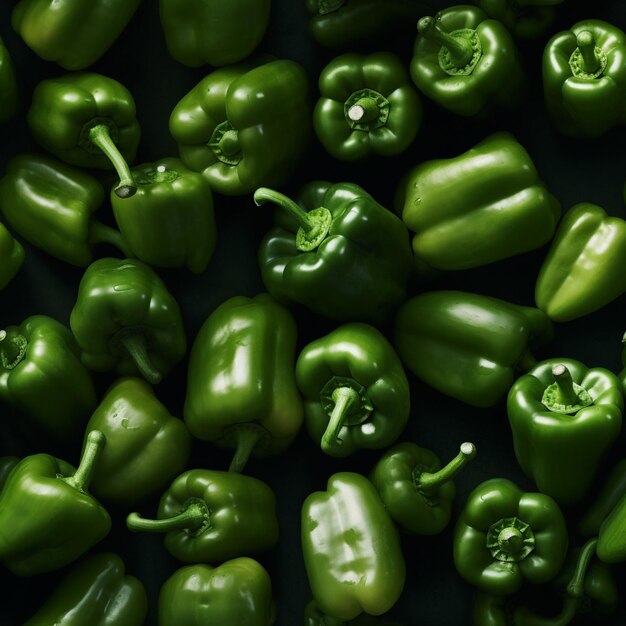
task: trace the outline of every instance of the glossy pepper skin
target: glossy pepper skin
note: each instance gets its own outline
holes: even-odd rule
[[[186,267],[196,274],[205,270],[214,251],[216,231],[211,190],[208,182],[202,175],[187,169],[179,159],[167,158],[154,163],[148,163],[135,167],[130,171],[138,192],[131,198],[121,198],[112,190],[110,199],[117,224],[136,257],[152,266],[166,268]]]
[[[34,52],[46,61],[52,61],[68,70],[80,70],[92,65],[109,49],[127,25],[142,0],[19,0],[12,12],[12,26]]]
[[[562,505],[569,505],[579,502],[590,488],[598,466],[620,433],[624,403],[619,380],[613,373],[603,368],[588,369],[583,363],[570,359],[549,359],[540,363],[514,383],[509,392],[507,403],[507,409],[516,458],[527,476],[533,480],[540,491],[549,495]]]
[[[565,0],[476,0],[477,5],[492,18],[501,21],[511,33],[518,39],[537,39],[549,29],[556,15],[556,6],[562,4]]]
[[[187,66],[196,67],[206,64],[216,67],[236,63],[248,57],[256,48],[264,36],[269,20],[271,0],[189,0],[159,0],[159,8],[160,18],[168,50],[173,58]]]
[[[237,626],[270,626],[274,623],[276,610],[272,597],[271,580],[266,570],[255,560],[248,558],[238,558],[226,562],[217,567],[206,565],[192,565],[178,569],[162,586],[159,596],[159,626],[203,626],[207,624],[237,624]]]
[[[565,560],[568,544],[567,528],[561,510],[553,499],[542,493],[524,493],[511,481],[504,479],[491,479],[482,483],[471,492],[455,528],[453,547],[455,565],[460,575],[468,582],[486,592],[498,595],[509,595],[515,593],[525,581],[536,584],[548,582],[556,576]]]
[[[186,467],[191,447],[191,437],[182,421],[170,415],[169,411],[157,398],[151,386],[142,379],[126,377],[118,380],[110,387],[88,422],[86,431],[99,430],[106,436],[107,444],[102,453],[92,478],[92,493],[105,502],[125,506],[137,504],[162,490]]]
[[[142,626],[147,615],[148,603],[145,589],[141,581],[132,576],[125,575],[125,567],[121,557],[111,553],[99,553],[86,558],[77,565],[63,578],[43,605],[23,626],[83,626],[87,624],[91,626]]]
[[[133,162],[140,139],[140,128],[136,118],[135,104],[132,95],[122,84],[113,79],[96,73],[78,72],[44,80],[37,85],[33,93],[32,103],[27,116],[28,124],[35,139],[39,144],[58,158],[72,165],[101,169],[115,169],[120,179],[115,192],[121,197],[129,197],[137,190],[130,175],[127,162]]]
[[[621,459],[612,469],[606,478],[594,501],[582,516],[577,526],[578,532],[585,537],[597,536],[604,521],[621,499],[626,493],[626,459]]]
[[[301,537],[304,560],[311,591],[320,610],[335,619],[349,621],[364,613],[371,615],[380,615],[391,609],[401,594],[405,580],[405,564],[396,530],[372,484],[362,475],[351,472],[340,472],[329,477],[326,492],[314,492],[303,503],[301,519]]]
[[[170,132],[178,144],[181,159],[190,169],[202,173],[216,192],[227,195],[240,195],[250,193],[262,185],[279,185],[287,180],[308,142],[311,126],[308,79],[304,69],[298,64],[289,60],[275,60],[259,64],[259,61],[240,64],[213,71],[180,100],[172,112],[169,123]]]
[[[552,238],[560,215],[560,204],[543,184],[529,155],[511,134],[502,132],[491,135],[466,152],[454,158],[433,160],[420,164],[408,172],[399,188],[399,197],[402,208],[402,219],[413,234],[412,246],[417,267],[447,270],[458,270],[481,266],[541,247]]]
[[[316,605],[315,601],[311,601],[305,608],[304,619],[304,626],[404,626],[394,622],[392,622],[367,615],[362,615],[353,620],[346,622],[332,618],[322,612]]]
[[[403,528],[414,534],[433,535],[442,532],[449,522],[451,515],[452,502],[456,492],[453,480],[455,475],[470,461],[475,457],[476,447],[467,441],[461,445],[459,454],[447,465],[443,467],[438,457],[431,451],[410,442],[403,442],[391,448],[383,454],[370,473],[370,480],[376,489],[391,518]]]
[[[304,399],[305,424],[313,440],[320,443],[323,451],[332,456],[339,457],[347,456],[362,448],[384,448],[395,441],[407,423],[410,407],[410,394],[408,382],[401,363],[393,348],[381,333],[370,325],[353,323],[343,325],[325,336],[307,345],[302,351],[296,363],[296,380]]]
[[[73,442],[79,440],[87,419],[97,404],[96,392],[91,375],[81,362],[79,348],[69,329],[58,321],[48,316],[36,315],[25,319],[20,325],[8,327],[0,331],[0,399],[18,409],[29,418],[34,427],[57,442]]]
[[[442,393],[472,405],[480,407],[494,406],[507,393],[515,378],[515,372],[521,369],[527,371],[536,363],[528,350],[552,338],[552,326],[546,315],[537,309],[513,304],[495,298],[458,291],[425,292],[409,300],[399,309],[396,319],[394,344],[403,362],[416,376]]]
[[[485,115],[495,108],[514,108],[523,99],[525,88],[524,72],[515,43],[505,26],[499,21],[490,19],[481,9],[466,4],[441,10],[435,17],[422,17],[418,23],[419,36],[416,40],[410,70],[413,80],[421,92],[441,106],[458,115],[467,116]]]
[[[82,361],[88,367],[96,371],[115,371],[120,374],[131,375],[139,373],[151,384],[156,384],[182,359],[186,351],[186,338],[180,311],[177,303],[157,274],[145,264],[133,259],[124,260],[105,258],[96,261],[87,268],[79,286],[77,300],[70,317],[70,325],[82,353]]]
[[[19,101],[19,95],[15,71],[10,55],[1,38],[0,39],[0,124],[4,123],[13,117],[17,112]]]
[[[157,520],[146,519],[136,513],[131,513],[127,519],[127,527],[134,532],[154,532],[167,533],[164,541],[166,549],[178,560],[189,563],[206,562],[217,562],[249,554],[266,551],[274,547],[278,541],[278,523],[273,492],[265,483],[252,477],[231,472],[196,469],[185,472],[176,478],[160,500]]]
[[[0,208],[9,224],[23,237],[32,244],[54,257],[74,265],[86,267],[92,260],[93,254],[92,247],[99,243],[107,243],[121,250],[124,255],[130,255],[130,249],[118,231],[96,220],[94,214],[104,202],[104,189],[95,177],[55,159],[41,155],[23,154],[14,157],[9,161],[6,171],[0,182]]]
[[[622,271],[626,258],[626,222],[620,218],[608,216],[601,207],[586,202],[573,207],[565,214],[538,275],[535,290],[535,302],[552,320],[560,322],[571,321],[600,309],[626,291],[626,278]]]
[[[558,33],[548,42],[543,55],[543,81],[546,106],[558,129],[564,134],[576,137],[598,137],[618,125],[626,124],[626,34],[616,26],[600,20],[589,19],[576,23],[570,30]]]
[[[268,189],[260,189],[255,192],[255,203],[273,202],[278,205],[275,227],[269,231],[261,243],[258,256],[263,282],[270,293],[281,301],[301,304],[321,316],[342,321],[382,322],[404,298],[411,265],[411,255],[406,228],[396,216],[378,203],[362,188],[352,183],[336,183],[313,181],[303,188],[296,203],[283,195]]]
[[[78,470],[61,460],[46,454],[39,454],[26,457],[15,466],[0,494],[0,524],[3,530],[0,540],[0,560],[16,575],[29,576],[58,569],[72,562],[107,535],[111,525],[109,514],[87,491],[92,472],[98,456],[105,443],[103,434],[93,430],[89,437],[89,444],[82,457]]]
[[[316,135],[328,153],[336,159],[351,161],[361,159],[371,155],[390,156],[403,152],[413,141],[421,125],[422,113],[421,103],[402,61],[396,56],[388,52],[380,52],[366,56],[351,53],[342,55],[332,60],[322,71],[319,78],[319,88],[321,96],[314,109],[313,122]]]
[[[259,457],[276,455],[292,444],[302,424],[303,411],[294,373],[294,364],[297,329],[291,314],[266,293],[253,298],[235,297],[224,302],[208,317],[197,335],[190,354],[184,414],[185,421],[192,435],[201,440],[210,441],[219,446],[236,448],[230,470],[242,471],[251,453]]]
[[[7,286],[17,273],[23,264],[25,254],[23,246],[16,240],[12,236],[3,224],[0,222],[0,290]]]

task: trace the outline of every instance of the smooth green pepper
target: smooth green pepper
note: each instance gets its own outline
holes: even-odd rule
[[[230,468],[234,471],[242,471],[251,453],[259,457],[275,455],[286,449],[294,440],[302,424],[303,412],[294,374],[294,357],[297,329],[291,314],[266,293],[253,298],[233,297],[221,304],[206,320],[195,339],[190,355],[184,413],[185,422],[194,437],[226,447],[235,447],[235,452]]]
[[[300,354],[296,364],[296,380],[304,399],[305,424],[313,440],[320,443],[323,451],[332,456],[343,457],[352,454],[361,448],[385,448],[396,440],[407,423],[410,407],[410,394],[408,382],[401,363],[393,348],[382,334],[370,325],[352,323],[343,325],[327,335],[307,345]]]
[[[77,300],[70,317],[70,325],[82,353],[82,362],[94,371],[109,371],[114,370],[120,374],[140,374],[150,383],[157,384],[186,353],[186,338],[180,311],[177,303],[157,274],[146,265],[133,259],[122,260],[105,258],[96,261],[87,268],[79,286]]]
[[[533,480],[540,491],[549,495],[562,505],[570,505],[578,502],[584,497],[591,486],[598,466],[620,433],[624,403],[619,380],[612,372],[602,368],[589,369],[583,363],[570,359],[550,359],[543,361],[515,382],[509,391],[507,409],[516,458],[527,476]]]
[[[577,526],[579,533],[586,537],[594,536],[598,534],[603,522],[626,493],[626,459],[623,459],[616,464],[603,482],[603,485],[594,501],[581,518]]]
[[[17,112],[19,100],[19,95],[14,67],[8,51],[0,37],[0,124],[4,123],[14,116]]]
[[[545,494],[535,493],[524,493],[511,481],[504,479],[492,479],[482,483],[471,492],[456,525],[453,545],[455,565],[459,573],[466,581],[484,591],[498,595],[508,595],[516,592],[525,581],[537,584],[548,582],[556,576],[565,560],[568,544],[567,528],[562,513],[554,500]]]
[[[555,5],[563,4],[564,0],[475,0],[477,5],[491,17],[502,22],[513,35],[520,39],[537,39],[548,30],[554,20],[556,13]]]
[[[156,267],[174,268],[186,266],[193,273],[201,273],[206,269],[215,247],[215,224],[211,191],[208,181],[201,175],[188,169],[177,159],[169,158],[135,167],[130,171],[138,192],[131,198],[119,198],[115,191],[111,191],[111,202],[117,225],[136,256],[142,261]]]
[[[413,141],[421,125],[422,113],[421,103],[402,61],[396,56],[388,52],[380,52],[366,56],[349,53],[336,58],[323,69],[319,78],[319,88],[321,96],[314,109],[313,118],[314,129],[318,138],[328,153],[336,159],[351,161],[364,158],[373,154],[384,156],[396,155],[407,149]]]
[[[13,469],[20,461],[19,457],[11,456],[0,457],[0,492],[4,486],[9,475]]]
[[[362,615],[353,620],[346,622],[330,617],[322,612],[317,606],[315,601],[310,601],[305,608],[304,619],[304,626],[403,626],[395,622],[391,622],[367,615]]]
[[[478,407],[494,406],[506,394],[513,383],[517,369],[527,371],[536,364],[529,351],[534,346],[552,338],[552,326],[546,315],[537,309],[513,304],[495,298],[458,291],[440,291],[421,294],[407,301],[397,313],[394,342],[399,355],[409,369],[419,378],[444,394]]]
[[[164,583],[159,595],[159,626],[203,626],[207,624],[247,626],[270,626],[274,623],[276,611],[272,596],[271,580],[266,570],[255,560],[248,558],[238,558],[226,562],[217,567],[206,565],[194,565],[180,568]]]
[[[172,112],[169,124],[170,132],[178,144],[181,158],[188,167],[206,177],[214,191],[228,195],[239,195],[250,193],[262,185],[280,185],[288,179],[308,143],[311,125],[308,79],[304,69],[298,64],[289,60],[275,60],[263,63],[245,63],[217,70],[211,73],[182,98]]]
[[[131,513],[127,518],[127,527],[134,532],[150,532],[167,533],[164,541],[166,549],[176,558],[186,563],[215,562],[271,549],[277,544],[279,531],[273,491],[263,482],[248,476],[231,472],[197,469],[185,472],[176,478],[161,498],[158,509],[157,520],[146,519],[136,513]]]
[[[148,606],[145,588],[137,578],[126,575],[124,563],[119,556],[109,553],[99,553],[86,558],[62,579],[43,606],[22,626],[87,626],[143,626],[146,617]]]
[[[26,457],[15,466],[0,494],[0,526],[3,530],[0,536],[0,559],[15,575],[28,576],[57,569],[72,562],[107,535],[111,525],[109,514],[87,491],[97,458],[105,443],[104,435],[97,431],[91,431],[88,444],[77,470],[66,462],[46,454],[39,454]]]
[[[322,612],[333,618],[346,621],[354,619],[362,613],[380,615],[391,609],[401,594],[405,581],[405,565],[397,532],[372,484],[362,475],[350,472],[340,472],[329,477],[326,492],[314,492],[303,503],[301,519],[301,540],[306,571],[314,599]]]
[[[0,223],[0,290],[7,286],[22,266],[24,260],[25,254],[23,246],[16,240],[11,235],[4,225]]]
[[[0,208],[10,225],[29,242],[54,257],[78,266],[87,266],[92,260],[92,247],[99,243],[105,243],[116,247],[126,256],[131,254],[130,248],[118,231],[96,220],[94,214],[104,202],[104,190],[98,180],[89,174],[49,157],[41,155],[23,154],[12,158],[9,162],[5,174],[0,181]]]
[[[263,282],[270,293],[280,301],[300,303],[315,313],[335,320],[381,322],[404,299],[411,263],[411,255],[406,228],[396,216],[377,202],[364,189],[354,184],[316,181],[306,185],[299,195],[299,205],[282,194],[268,189],[258,189],[254,194],[256,204],[271,202],[278,205],[275,228],[269,231],[259,246],[259,261]]]
[[[191,447],[191,437],[182,421],[172,416],[163,404],[157,399],[151,386],[141,379],[128,377],[117,380],[109,389],[89,420],[86,431],[99,430],[106,435],[107,444],[101,455],[92,480],[92,491],[100,500],[126,506],[137,504],[163,489],[186,467]]]

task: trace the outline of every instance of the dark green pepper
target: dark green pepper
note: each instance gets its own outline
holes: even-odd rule
[[[0,124],[4,123],[14,116],[17,111],[19,98],[15,72],[13,64],[10,55],[1,38],[0,39]]]
[[[314,601],[310,601],[305,608],[304,621],[304,626],[403,626],[395,622],[391,622],[367,615],[362,615],[353,620],[346,622],[330,617],[322,612]]]
[[[536,39],[545,33],[550,27],[555,17],[557,5],[562,4],[565,0],[476,0],[476,4],[491,17],[502,22],[513,35],[520,39]]]
[[[16,240],[11,235],[4,225],[0,223],[0,290],[4,288],[14,277],[21,267],[23,263],[25,254],[23,246]]]

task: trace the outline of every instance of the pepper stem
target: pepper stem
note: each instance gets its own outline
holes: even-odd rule
[[[376,120],[379,115],[379,108],[377,102],[372,98],[368,97],[364,97],[358,99],[348,110],[347,114],[349,119],[355,122],[368,123]]]
[[[523,544],[523,535],[519,529],[512,527],[506,527],[498,534],[498,547],[504,552],[508,554],[514,554],[520,551]]]
[[[557,364],[552,367],[552,374],[561,396],[563,404],[572,405],[578,404],[579,398],[574,387],[574,383],[571,374],[566,366],[562,364]]]
[[[251,454],[264,435],[262,428],[238,429],[235,435],[236,448],[228,470],[229,472],[240,473],[243,471]]]
[[[441,485],[452,480],[461,469],[476,456],[476,448],[474,444],[469,442],[465,442],[460,445],[460,450],[457,456],[453,459],[444,467],[434,473],[423,472],[418,476],[417,485],[421,492],[431,493],[439,489]]]
[[[577,36],[577,46],[581,56],[583,70],[589,74],[594,74],[600,66],[600,61],[596,53],[596,43],[594,35],[589,31],[582,31]]]
[[[109,244],[121,251],[126,258],[133,258],[135,256],[124,238],[119,231],[104,224],[94,219],[90,224],[88,240],[90,245],[95,245],[101,243]]]
[[[113,166],[120,180],[114,191],[117,196],[121,198],[127,198],[132,196],[137,192],[137,187],[132,177],[129,167],[110,134],[109,127],[105,124],[98,124],[89,129],[88,139],[101,150],[102,150]]]
[[[474,51],[470,43],[464,39],[459,37],[454,37],[445,31],[435,18],[430,16],[419,19],[417,27],[419,34],[428,40],[445,48],[448,50],[452,63],[458,67],[465,67],[473,59]]]
[[[596,547],[598,540],[596,536],[587,541],[581,550],[574,573],[566,589],[567,595],[573,598],[579,599],[583,597],[584,591],[584,581],[588,567],[595,553]]]
[[[357,391],[349,387],[338,387],[332,393],[332,398],[335,403],[328,425],[321,439],[321,447],[324,452],[328,453],[338,445],[342,445],[342,441],[339,437],[339,433],[354,404],[360,402],[360,396]]]
[[[169,532],[183,530],[197,530],[207,523],[209,515],[208,508],[205,503],[197,501],[192,501],[177,515],[171,518],[156,520],[144,518],[136,512],[129,514],[126,521],[128,529],[134,532]]]
[[[88,435],[86,445],[81,458],[79,466],[73,476],[60,478],[62,480],[82,493],[86,492],[88,488],[95,470],[97,460],[105,445],[106,441],[106,436],[101,431],[93,430]]]
[[[234,129],[230,129],[223,133],[219,141],[218,145],[223,154],[229,157],[233,157],[241,152],[241,148],[238,135],[238,131]]]
[[[143,378],[151,384],[158,384],[162,378],[161,374],[155,369],[148,354],[146,338],[143,334],[136,332],[123,335],[121,339],[121,343],[134,362]]]
[[[0,366],[5,369],[13,369],[21,362],[25,355],[28,344],[27,339],[16,331],[12,331],[0,330]]]
[[[312,230],[315,225],[310,219],[307,213],[295,202],[285,195],[270,189],[261,187],[254,192],[254,201],[257,206],[260,206],[266,202],[271,202],[277,205],[294,217],[301,228],[308,232]]]

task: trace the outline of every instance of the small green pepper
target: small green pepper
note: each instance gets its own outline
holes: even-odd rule
[[[25,254],[23,246],[16,240],[11,235],[4,225],[0,223],[0,290],[7,286],[22,266]]]
[[[19,97],[14,67],[8,51],[0,37],[0,124],[4,123],[15,115],[18,107]]]

